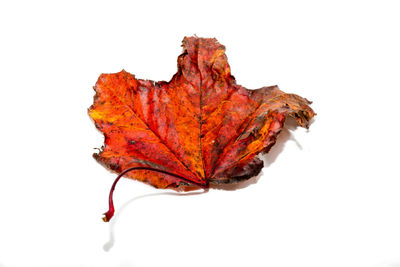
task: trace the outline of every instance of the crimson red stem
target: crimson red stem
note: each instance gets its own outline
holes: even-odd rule
[[[115,189],[116,185],[122,176],[131,171],[136,170],[146,170],[153,171],[169,175],[177,178],[180,180],[201,188],[206,189],[208,188],[208,184],[203,184],[196,182],[190,180],[186,178],[176,174],[161,170],[153,168],[147,167],[131,167],[121,172],[117,177],[111,187],[109,195],[109,210],[105,213],[104,214],[103,221],[105,222],[109,222],[112,217],[113,217],[115,210],[113,202],[113,193]]]

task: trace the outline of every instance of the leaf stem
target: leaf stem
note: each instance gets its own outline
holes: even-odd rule
[[[115,189],[116,185],[122,176],[131,171],[138,170],[146,170],[153,171],[169,175],[179,179],[179,180],[193,185],[201,188],[206,189],[208,188],[208,183],[204,184],[193,181],[179,175],[165,171],[153,168],[147,167],[131,167],[121,172],[114,181],[110,190],[109,197],[109,209],[105,214],[104,212],[104,217],[102,218],[104,222],[109,222],[112,217],[113,217],[115,210],[113,202],[113,193]]]

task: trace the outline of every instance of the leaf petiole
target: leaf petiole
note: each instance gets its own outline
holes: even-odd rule
[[[197,183],[179,175],[165,171],[153,168],[147,167],[131,167],[121,172],[114,181],[110,190],[109,197],[109,210],[105,213],[104,214],[103,218],[102,218],[104,222],[109,222],[113,216],[115,211],[114,205],[113,202],[113,193],[115,189],[116,185],[122,176],[129,172],[136,170],[146,170],[153,171],[169,175],[174,177],[177,178],[183,182],[205,189],[209,188],[208,187],[208,184]]]

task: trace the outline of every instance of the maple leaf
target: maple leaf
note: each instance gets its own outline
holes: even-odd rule
[[[208,189],[209,184],[231,183],[245,180],[257,175],[263,167],[263,161],[256,156],[260,153],[266,153],[274,145],[288,115],[294,117],[300,126],[308,127],[310,120],[316,113],[308,106],[311,102],[297,95],[284,93],[276,86],[265,87],[255,90],[249,90],[237,84],[231,74],[225,51],[225,47],[212,38],[185,37],[183,41],[183,52],[178,58],[178,71],[169,82],[136,79],[135,76],[125,71],[113,74],[101,74],[94,88],[96,92],[94,103],[88,111],[96,126],[105,136],[105,144],[100,152],[94,155],[95,159],[109,169],[121,173],[116,181],[123,175],[152,185],[158,188],[176,188],[189,185]],[[115,186],[115,181],[110,194],[110,208],[112,203],[112,192]],[[112,207],[112,212],[105,216],[107,222],[114,211]]]

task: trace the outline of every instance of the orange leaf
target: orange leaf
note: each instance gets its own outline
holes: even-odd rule
[[[88,110],[98,129],[104,133],[105,144],[100,153],[94,155],[95,159],[112,171],[120,172],[135,167],[145,167],[159,170],[164,172],[156,172],[144,169],[126,173],[126,176],[148,183],[158,188],[175,188],[181,185],[193,185],[197,187],[208,187],[209,184],[230,183],[250,178],[258,174],[264,165],[257,155],[262,152],[266,153],[274,144],[287,116],[293,116],[300,126],[308,127],[309,121],[315,114],[308,105],[312,102],[294,94],[287,94],[279,90],[277,86],[264,87],[256,90],[249,90],[237,84],[231,74],[225,53],[225,47],[213,39],[193,37],[183,39],[183,52],[178,58],[178,71],[169,82],[156,82],[138,79],[133,75],[125,71],[113,74],[101,74],[94,88],[96,92],[94,103]],[[167,174],[172,173],[178,177]]]

